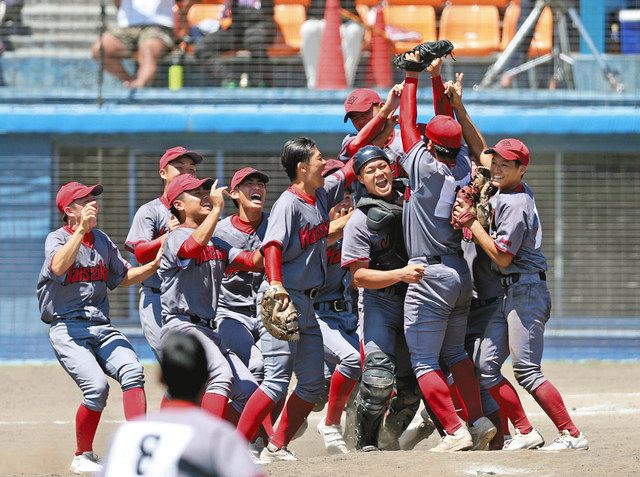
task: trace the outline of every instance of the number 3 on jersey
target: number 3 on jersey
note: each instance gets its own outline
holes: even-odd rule
[[[106,477],[135,477],[142,476],[173,477],[177,475],[178,463],[182,454],[192,437],[193,431],[189,426],[176,424],[157,422],[129,422],[120,427],[114,438],[110,455],[115,458],[107,462],[105,472]]]

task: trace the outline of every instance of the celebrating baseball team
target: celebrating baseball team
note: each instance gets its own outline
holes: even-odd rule
[[[543,334],[552,306],[546,280],[547,262],[541,250],[542,231],[533,191],[523,180],[531,158],[526,145],[509,137],[489,148],[462,103],[462,74],[444,84],[440,74],[442,63],[453,47],[447,40],[422,44],[395,59],[395,65],[406,73],[404,82],[391,88],[384,102],[373,89],[357,89],[346,97],[344,118],[358,131],[344,138],[338,159],[325,159],[313,140],[299,136],[284,143],[280,162],[290,181],[269,212],[264,209],[270,176],[248,165],[236,171],[227,189],[211,178],[198,178],[197,169],[204,157],[183,147],[170,148],[159,160],[159,173],[165,185],[158,198],[138,208],[124,246],[136,256],[137,268],[123,258],[116,244],[97,227],[103,186],[72,182],[61,186],[55,201],[64,223],[46,238],[44,262],[36,288],[43,322],[50,324],[49,337],[57,359],[84,394],[76,416],[76,451],[70,467],[73,473],[98,472],[105,476],[146,475],[264,475],[260,464],[298,460],[288,444],[306,430],[309,413],[327,409],[316,430],[328,454],[411,449],[436,430],[441,438],[431,452],[535,449],[556,451],[589,449],[587,439],[573,422],[558,390],[542,373]],[[140,283],[139,315],[144,335],[159,361],[166,391],[158,412],[147,415],[143,368],[127,338],[110,324],[107,290]],[[109,392],[106,375],[121,383],[125,422],[116,433],[104,463],[93,452],[93,441]],[[510,355],[516,382],[528,391],[559,431],[549,445],[528,419],[514,386],[500,371]],[[426,125],[417,123],[416,93],[422,70],[430,73],[435,115]],[[230,198],[233,213],[221,218]],[[414,419],[422,402],[425,409]]]

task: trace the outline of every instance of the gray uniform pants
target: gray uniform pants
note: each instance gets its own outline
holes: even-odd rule
[[[292,375],[295,371],[297,382],[294,392],[303,400],[314,403],[322,398],[324,383],[324,353],[322,337],[313,306],[313,301],[300,290],[287,289],[299,315],[300,337],[299,341],[287,341],[276,339],[263,328],[260,339],[260,347],[263,353],[265,376],[260,386],[263,392],[276,402],[286,395]],[[256,302],[260,303],[262,293],[260,293]]]
[[[503,363],[511,353],[515,378],[523,388],[531,392],[546,381],[541,369],[541,365],[544,343],[544,330],[551,313],[551,299],[546,281],[542,281],[537,274],[523,274],[519,281],[506,289],[502,313],[494,315],[488,324],[480,348],[480,352],[477,362],[480,372],[480,383],[483,389],[488,389],[498,384],[503,378],[500,371]]]
[[[363,337],[365,356],[375,352],[382,352],[394,358],[396,366],[396,377],[410,376],[412,372],[409,352],[403,331],[403,307],[404,295],[388,295],[380,291],[364,289],[362,294],[363,300]]]
[[[465,338],[465,348],[469,357],[473,360],[477,370],[477,374],[479,374],[479,359],[481,342],[488,324],[495,316],[502,314],[503,298],[502,295],[492,300],[484,300],[472,299],[467,322],[467,332]],[[481,389],[480,394],[484,415],[490,415],[499,410],[499,406],[486,389]]]
[[[49,330],[49,338],[57,359],[65,370],[80,388],[83,394],[83,404],[88,408],[95,411],[102,411],[106,405],[109,387],[105,374],[118,381],[123,391],[133,388],[145,386],[143,369],[128,339],[110,324],[96,324],[84,319],[54,320]]]
[[[257,382],[262,382],[264,375],[264,366],[262,353],[258,345],[261,331],[263,327],[261,321],[255,316],[255,312],[251,313],[242,309],[219,308],[216,311],[216,321],[221,341],[221,348],[229,350],[236,354],[249,370],[255,378]]]
[[[162,325],[162,320],[160,294],[152,291],[150,287],[143,286],[140,288],[139,311],[139,315],[143,333],[157,360],[159,360],[160,354],[160,337]]]
[[[342,375],[349,379],[358,380],[362,373],[361,361],[359,352],[358,319],[351,311],[336,312],[326,307],[327,303],[320,303],[320,309],[315,311],[322,335],[324,348],[324,361],[335,366]]]
[[[234,353],[220,350],[220,338],[217,332],[201,324],[194,324],[186,317],[179,316],[170,318],[163,326],[161,336],[162,346],[166,341],[167,337],[174,333],[179,333],[195,337],[204,347],[207,359],[209,376],[205,392],[219,394],[230,398],[235,409],[241,412],[250,396],[257,388],[257,384],[253,376],[242,362]]]
[[[444,255],[441,264],[429,265],[425,258],[412,258],[409,263],[425,265],[425,275],[420,282],[409,285],[405,300],[405,319],[404,326],[407,343],[411,354],[411,362],[417,378],[428,372],[440,369],[438,360],[440,356],[449,367],[466,358],[467,354],[464,348],[468,313],[472,296],[472,282],[466,261],[456,255]]]

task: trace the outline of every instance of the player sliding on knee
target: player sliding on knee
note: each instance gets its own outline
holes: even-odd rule
[[[147,413],[143,369],[129,341],[110,324],[107,290],[142,282],[155,275],[160,263],[160,248],[149,263],[133,268],[122,257],[117,247],[105,233],[96,228],[99,212],[97,198],[103,191],[102,185],[86,186],[77,182],[71,182],[61,187],[56,197],[56,204],[63,217],[64,225],[47,236],[45,247],[45,260],[38,280],[37,291],[42,321],[50,325],[49,338],[57,358],[65,370],[82,390],[84,399],[76,414],[76,452],[70,468],[73,473],[96,472],[101,468],[92,446],[102,411],[106,405],[109,387],[105,374],[118,381],[123,391],[123,403],[125,418],[130,419]]]

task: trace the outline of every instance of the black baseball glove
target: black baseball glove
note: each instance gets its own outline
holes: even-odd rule
[[[430,65],[433,60],[451,55],[454,48],[453,44],[447,40],[441,40],[433,42],[426,42],[418,45],[414,48],[402,54],[395,56],[393,63],[398,69],[408,71],[415,71],[419,72],[424,70]],[[412,61],[405,59],[406,53],[410,53],[413,52],[418,52],[421,60],[418,62]]]

